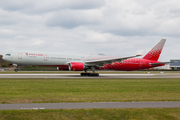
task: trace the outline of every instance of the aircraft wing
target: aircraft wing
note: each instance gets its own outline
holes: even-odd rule
[[[99,66],[103,66],[105,64],[112,64],[114,62],[121,62],[123,60],[136,57],[140,56],[142,55],[137,55],[135,56],[123,57],[108,59],[99,60],[85,61],[86,66],[94,66],[98,67]]]
[[[159,62],[157,63],[148,63],[151,65],[157,65],[164,64],[175,63],[173,62]]]

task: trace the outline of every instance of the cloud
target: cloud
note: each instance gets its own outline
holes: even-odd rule
[[[30,14],[43,14],[49,12],[57,11],[65,9],[93,9],[98,8],[104,5],[105,4],[105,0],[93,0],[89,1],[81,0],[60,0],[62,1],[56,0],[50,0],[52,1],[46,0],[37,0],[39,1],[33,0],[25,0],[27,1],[21,0],[12,1],[14,0],[9,0],[3,1],[5,0],[0,0],[1,4],[0,5],[1,8],[8,11],[19,11],[23,13]]]
[[[32,39],[31,42],[32,45],[40,45],[44,43],[44,41],[40,39]]]
[[[24,10],[32,8],[33,4],[33,1],[28,1],[20,0],[12,1],[14,0],[9,0],[3,1],[5,0],[0,0],[1,4],[0,5],[1,8],[8,11],[13,11]]]
[[[138,0],[93,0],[89,1],[81,0],[50,0],[24,0],[0,0],[0,36],[1,48],[0,53],[4,53],[10,50],[14,51],[19,50],[56,51],[61,52],[89,54],[94,54],[103,53],[107,55],[112,55],[123,56],[134,55],[141,52],[143,55],[163,38],[167,38],[167,44],[166,44],[162,54],[161,59],[167,59],[174,58],[179,55],[180,48],[177,46],[180,46],[179,40],[180,34],[179,26],[180,22],[180,0],[150,0],[146,1]]]
[[[21,35],[19,35],[14,38],[15,39],[26,40],[27,38],[28,37]]]
[[[76,27],[82,26],[86,26],[87,28],[91,29],[105,33],[111,33],[115,35],[126,36],[150,36],[150,35],[154,36],[158,35],[171,36],[178,35],[179,31],[179,30],[176,25],[177,24],[179,24],[180,18],[177,14],[178,14],[178,7],[173,8],[174,2],[173,3],[173,4],[167,0],[163,2],[162,0],[158,1],[156,1],[152,0],[147,2],[143,2],[138,0],[134,1],[130,0],[125,1],[111,0],[113,1],[106,0],[106,4],[100,8],[96,9],[84,10],[72,10],[74,9],[68,10],[61,10],[59,11],[47,18],[46,23],[47,26],[52,27],[63,27],[68,29],[72,29]],[[171,29],[171,32],[167,31]],[[172,22],[176,22],[176,24],[175,24]]]
[[[153,0],[145,2],[139,1],[138,0],[134,1],[130,0],[124,1],[118,1],[114,0],[110,3],[112,4],[107,4],[104,7],[102,13],[103,11],[104,19],[103,24],[96,29],[100,29],[104,31],[105,32],[109,32],[113,34],[125,36],[147,36],[151,35],[154,36],[159,35],[172,36],[177,35],[177,30],[179,34],[179,29],[175,26],[180,23],[179,22],[179,15],[178,15],[174,18],[171,17],[172,13],[168,11],[171,11],[173,7],[173,9],[179,9],[178,4],[179,6],[179,2],[170,2],[169,0],[163,1],[155,1]],[[167,31],[171,29],[171,33]],[[176,22],[175,24],[172,22]]]
[[[7,29],[2,29],[1,28],[0,33],[5,34],[10,34],[14,33],[14,31]]]
[[[95,44],[99,43],[103,43],[107,41],[108,41],[109,37],[110,39],[112,35],[107,33],[103,33],[103,34],[98,32],[92,31],[88,31],[90,32],[86,33],[86,37],[83,41],[89,44],[90,43],[94,43]]]
[[[95,9],[91,10],[76,10],[78,11],[74,10],[69,10],[61,11],[54,15],[48,19],[47,18],[46,24],[49,26],[58,26],[70,29],[76,27],[87,25],[95,25],[100,24],[101,18],[102,18],[102,14],[98,11]]]
[[[6,11],[4,11],[0,9],[0,26],[3,25],[7,25],[16,24],[17,23],[17,19],[13,19],[15,14],[12,14]]]

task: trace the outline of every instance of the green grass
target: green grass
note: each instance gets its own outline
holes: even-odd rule
[[[0,111],[0,120],[180,120],[180,108],[170,108],[158,109],[150,108],[146,108],[144,109],[87,109],[61,110],[63,109],[57,110],[6,110]]]
[[[128,101],[126,102],[137,101],[180,101],[180,79],[0,79],[0,103],[44,103],[67,102],[121,102]]]

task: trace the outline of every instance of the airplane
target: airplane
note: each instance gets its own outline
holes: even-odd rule
[[[57,67],[57,70],[62,70],[81,71],[85,71],[80,74],[82,76],[98,76],[100,75],[94,71],[99,70],[114,70],[129,71],[145,69],[156,67],[163,66],[167,63],[171,63],[169,62],[162,62],[158,61],[160,55],[164,46],[166,39],[163,39],[154,47],[142,58],[134,58],[142,55],[138,55],[126,57],[107,56],[101,55],[78,55],[58,54],[49,53],[31,52],[11,52],[4,55],[3,54],[3,59],[13,64],[16,64],[16,70],[15,68],[16,73],[18,70],[18,66],[26,65],[37,66],[42,66]],[[91,70],[92,72],[93,73],[88,73],[87,70]]]

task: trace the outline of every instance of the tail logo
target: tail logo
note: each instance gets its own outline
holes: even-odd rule
[[[148,52],[143,58],[144,59],[152,60],[157,61],[158,61],[158,60],[163,48],[166,41],[166,39],[162,39],[159,43]]]

